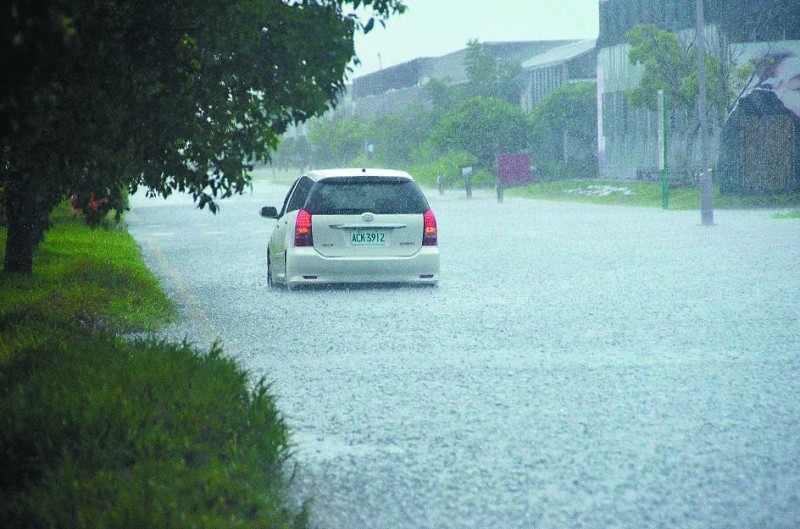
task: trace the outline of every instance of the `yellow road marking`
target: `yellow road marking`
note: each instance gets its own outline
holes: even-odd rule
[[[169,260],[157,244],[152,238],[145,238],[143,241],[164,275],[174,286],[177,293],[183,302],[192,320],[197,323],[203,337],[211,343],[220,339],[209,319],[197,300],[193,295],[183,278],[170,263]]]

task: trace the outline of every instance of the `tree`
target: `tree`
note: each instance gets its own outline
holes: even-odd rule
[[[448,78],[443,80],[433,78],[428,80],[423,89],[426,98],[432,107],[431,112],[439,117],[454,110],[461,101],[467,99],[465,90],[463,86],[451,84],[452,80]]]
[[[627,36],[630,49],[628,57],[631,63],[643,66],[642,76],[638,86],[626,92],[626,99],[634,106],[644,106],[653,111],[657,105],[657,92],[663,89],[674,106],[686,106],[689,102],[683,90],[683,80],[691,74],[693,65],[688,49],[674,33],[662,30],[653,25],[637,25],[628,32]]]
[[[365,152],[365,145],[370,136],[368,123],[356,117],[330,120],[326,119],[314,120],[310,125],[308,131],[308,140],[315,153],[315,162],[327,166],[338,166],[349,165],[353,159]]]
[[[653,25],[636,25],[627,34],[630,47],[629,59],[632,63],[642,65],[642,76],[638,86],[626,92],[626,100],[633,106],[645,107],[652,111],[656,111],[658,90],[663,90],[670,100],[670,106],[684,112],[692,112],[698,96],[697,59],[693,41],[683,42],[677,34],[660,29]],[[724,35],[720,34],[720,41],[716,43],[716,54],[706,53],[704,61],[707,74],[706,87],[709,105],[718,124],[722,123],[733,106],[753,71],[753,65],[737,66],[735,53],[725,40]]]
[[[0,90],[0,186],[3,190],[8,230],[4,268],[10,272],[31,273],[33,252],[48,226],[48,216],[54,206],[69,195],[105,197],[112,208],[121,208],[123,191],[145,186],[151,195],[167,196],[176,191],[190,193],[199,207],[217,211],[217,200],[243,191],[249,184],[248,170],[252,161],[268,161],[287,125],[319,115],[332,106],[354,54],[353,35],[404,11],[402,0],[232,0],[227,2],[167,0],[12,0],[0,19],[0,67],[11,74]],[[364,23],[347,8],[365,7],[371,17]]]
[[[404,108],[402,112],[374,117],[369,119],[357,117],[313,120],[308,129],[308,140],[316,154],[315,161],[319,164],[330,166],[359,165],[365,163],[366,145],[372,145],[374,150],[370,152],[367,163],[375,165],[401,166],[407,163],[414,148],[426,141],[440,113],[429,110],[421,103],[415,102]],[[280,154],[285,150],[281,147]]]
[[[412,151],[427,140],[441,116],[441,112],[429,109],[415,101],[400,112],[374,119],[371,124],[371,138],[377,145],[376,159],[381,163],[394,166],[401,166],[408,163],[411,158]]]
[[[280,145],[272,156],[272,165],[286,171],[292,168],[303,168],[313,165],[313,159],[311,146],[306,136],[288,137],[284,136],[281,140]]]
[[[526,114],[522,109],[499,99],[475,97],[463,102],[455,111],[444,118],[432,132],[429,140],[440,152],[457,151],[464,151],[477,157],[484,168],[493,168],[495,156],[499,154],[520,152],[528,147],[530,140],[530,125]]]
[[[520,83],[521,65],[512,63],[499,63],[489,50],[477,40],[470,40],[467,44],[466,54],[464,60],[464,65],[467,76],[467,95],[473,97],[498,98],[512,104],[518,104],[520,96]]]
[[[690,153],[695,147],[697,135],[701,127],[697,106],[699,90],[697,50],[694,39],[683,41],[679,35],[660,29],[653,25],[639,25],[633,27],[627,34],[630,47],[628,60],[643,67],[639,85],[625,93],[626,100],[632,106],[645,107],[652,111],[656,111],[658,90],[663,90],[669,100],[670,122],[673,131],[684,131],[682,143],[671,143],[672,147],[680,146],[681,151],[676,157],[678,165],[685,165],[691,158]],[[726,41],[723,33],[719,33],[720,40],[715,44],[715,54],[704,53],[703,67],[707,73],[705,79],[708,116],[718,127],[722,125],[748,80],[748,70],[752,72],[752,66],[741,68],[737,66],[735,54]],[[688,171],[693,168],[684,166],[679,170]],[[678,137],[673,133],[671,137]]]
[[[574,177],[585,177],[590,167],[596,168],[596,140],[597,112],[596,93],[597,87],[595,82],[581,82],[560,87],[545,98],[531,113],[532,133],[531,153],[539,168],[547,168],[548,176],[563,175]],[[577,170],[581,174],[570,174],[570,169]]]

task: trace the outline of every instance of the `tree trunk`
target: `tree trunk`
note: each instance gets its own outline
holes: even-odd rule
[[[6,218],[8,227],[4,263],[4,272],[27,274],[32,274],[33,256],[34,252],[39,243],[43,241],[44,233],[49,226],[49,216],[54,206],[49,199],[37,190],[35,185],[19,177],[10,181],[8,186],[5,190],[5,204]]]

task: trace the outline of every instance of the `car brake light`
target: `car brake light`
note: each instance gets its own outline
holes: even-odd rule
[[[296,218],[294,244],[296,247],[309,246],[313,246],[312,221],[312,215],[306,210],[302,209],[299,210]]]
[[[436,219],[432,210],[427,210],[424,214],[424,225],[423,240],[422,242],[423,246],[437,246],[438,242],[437,243],[438,236]]]

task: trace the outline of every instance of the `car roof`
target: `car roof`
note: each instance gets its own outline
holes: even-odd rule
[[[400,170],[376,168],[339,168],[335,169],[313,170],[308,172],[304,175],[316,181],[329,178],[355,177],[360,176],[403,178],[413,180],[413,178],[409,173]]]

